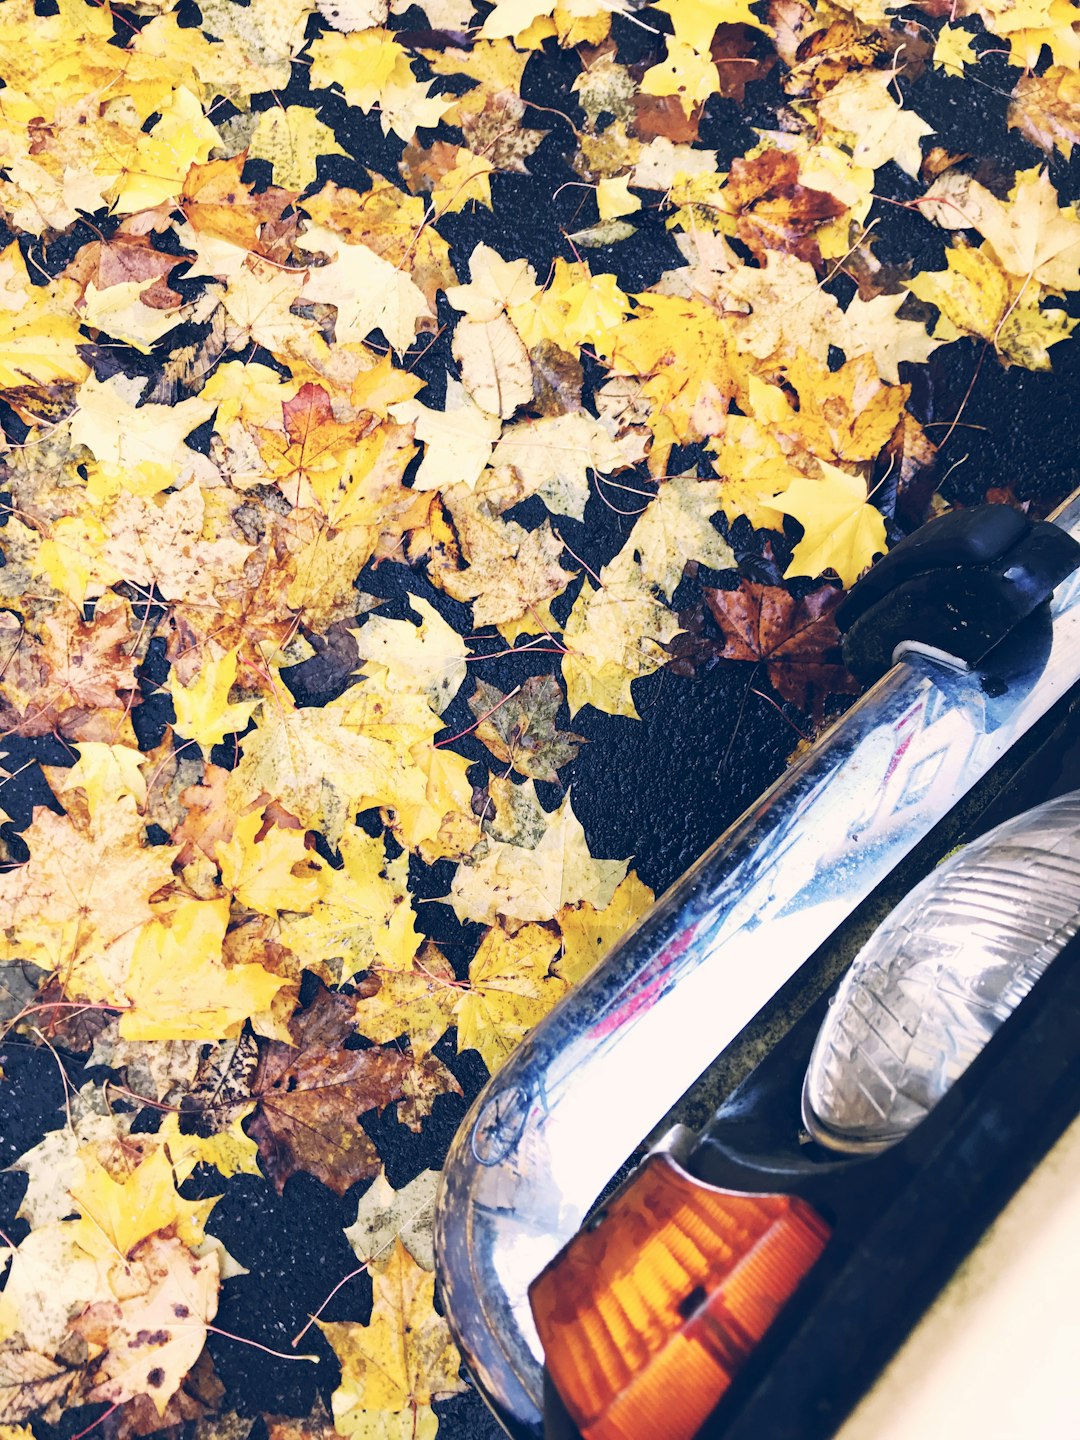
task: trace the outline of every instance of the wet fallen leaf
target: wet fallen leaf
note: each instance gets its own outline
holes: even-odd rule
[[[380,1261],[396,1241],[400,1241],[413,1260],[426,1271],[435,1269],[433,1234],[438,1171],[426,1170],[396,1192],[388,1183],[384,1173],[379,1173],[359,1202],[356,1221],[344,1232],[358,1260],[363,1264]]]
[[[480,680],[468,703],[478,721],[475,734],[496,758],[528,778],[558,782],[558,768],[572,761],[584,741],[583,737],[556,729],[556,716],[563,702],[562,692],[553,675],[530,678],[508,696]]]
[[[736,590],[706,589],[706,605],[723,633],[722,658],[763,663],[770,682],[779,695],[820,720],[825,699],[830,694],[853,693],[858,687],[845,670],[840,655],[840,638],[833,616],[843,592],[829,586],[810,593],[797,600],[781,587],[759,585],[744,579]]]
[[[270,1041],[262,1052],[252,1089],[259,1103],[248,1127],[257,1143],[266,1172],[280,1194],[288,1177],[302,1170],[315,1175],[339,1195],[359,1180],[373,1177],[381,1167],[377,1152],[358,1120],[370,1110],[381,1110],[406,1095],[406,1082],[413,1062],[396,1049],[346,1047],[355,1037],[355,999],[320,989],[315,1001],[295,1018],[290,1028],[292,1044]]]
[[[386,1262],[372,1273],[374,1296],[371,1322],[365,1326],[349,1322],[329,1323],[319,1325],[342,1363],[342,1379],[332,1398],[336,1429],[343,1436],[375,1435],[381,1418],[384,1434],[404,1433],[385,1428],[396,1415],[407,1414],[414,1435],[428,1440],[438,1428],[430,1403],[458,1392],[465,1387],[458,1375],[460,1358],[444,1319],[433,1310],[434,1277],[419,1267],[397,1241]]]

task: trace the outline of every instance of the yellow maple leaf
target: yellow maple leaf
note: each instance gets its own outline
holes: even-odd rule
[[[338,143],[331,128],[321,121],[314,110],[299,106],[273,106],[261,113],[249,140],[248,153],[251,158],[266,160],[272,164],[274,183],[289,190],[303,191],[316,180],[316,162],[319,155],[342,155],[346,153]]]
[[[602,178],[597,185],[597,207],[601,221],[612,220],[638,211],[643,207],[640,198],[629,193],[630,177],[626,176]]]
[[[324,867],[319,873],[319,891],[307,914],[283,916],[280,927],[281,940],[305,967],[321,968],[333,976],[335,984],[347,981],[361,971],[379,967],[404,972],[408,971],[422,939],[415,927],[415,913],[407,890],[408,862],[406,853],[388,861],[382,839],[371,837],[355,826],[343,832],[339,847],[343,868]]]
[[[428,602],[420,597],[409,595],[411,610],[422,619],[418,626],[406,620],[392,620],[376,615],[367,618],[362,627],[352,631],[360,658],[384,668],[379,673],[388,690],[424,695],[437,714],[441,714],[452,701],[467,673],[465,641]]]
[[[309,828],[322,830],[334,845],[339,840],[350,812],[376,804],[385,807],[401,840],[411,848],[423,846],[430,855],[463,853],[475,843],[477,824],[470,814],[472,789],[467,779],[468,759],[431,744],[442,723],[423,695],[388,689],[380,665],[368,661],[363,680],[330,705],[290,710],[279,704],[264,712],[256,729],[244,738],[242,759],[229,778],[231,802],[246,806],[269,792]],[[468,815],[470,836],[447,833],[440,839],[444,824]]]
[[[160,118],[149,132],[137,131],[132,149],[117,163],[121,176],[112,191],[114,207],[121,213],[131,213],[178,197],[190,166],[204,163],[221,140],[216,129],[204,115],[201,104],[189,90],[179,86],[160,107]]]
[[[1080,219],[1075,206],[1059,206],[1057,193],[1044,168],[1036,167],[1019,173],[1007,199],[1003,201],[970,177],[948,170],[928,190],[924,212],[947,228],[974,228],[988,241],[1003,269],[1010,274],[1058,294],[1080,288]]]
[[[70,1223],[70,1233],[87,1254],[107,1258],[126,1258],[141,1241],[158,1232],[173,1229],[186,1246],[197,1245],[203,1238],[205,1221],[217,1200],[190,1201],[180,1196],[175,1186],[173,1170],[163,1145],[157,1147],[118,1182],[90,1150],[83,1154],[84,1176],[70,1195],[82,1218]]]
[[[865,480],[822,461],[820,478],[797,477],[774,504],[773,508],[798,520],[804,529],[804,534],[794,551],[784,578],[800,575],[816,577],[831,569],[839,576],[845,587],[852,585],[877,555],[886,550],[885,524],[881,513],[868,502]]]
[[[465,147],[455,147],[453,164],[440,174],[432,188],[432,200],[439,216],[461,212],[468,203],[473,202],[491,208],[490,176],[496,169],[488,157],[475,154]]]
[[[304,830],[288,829],[267,822],[257,809],[245,815],[236,822],[229,841],[218,846],[216,856],[221,872],[222,885],[246,906],[263,914],[274,915],[284,910],[307,911],[318,896],[319,881],[312,853],[306,847]]]
[[[712,95],[720,92],[720,76],[708,53],[702,53],[678,38],[668,38],[665,58],[646,71],[641,82],[642,93],[658,96],[676,96],[687,117]]]
[[[756,395],[771,388],[752,380],[750,389],[752,414],[745,416],[728,414],[722,435],[709,441],[707,446],[714,456],[714,466],[721,479],[719,502],[728,520],[744,515],[755,528],[781,528],[782,521],[771,503],[800,473],[788,458],[767,417],[760,419],[752,402]]]
[[[788,435],[823,460],[856,462],[874,459],[891,436],[902,414],[910,386],[888,386],[878,379],[876,359],[870,353],[857,354],[834,372],[802,353],[786,367],[787,380],[799,397],[799,409],[784,411],[785,401],[779,387],[770,387],[775,407],[766,416],[757,405],[754,413],[773,422],[781,434]],[[771,393],[766,386],[754,393],[759,398]]]
[[[41,541],[32,563],[32,575],[45,577],[56,592],[81,606],[86,598],[100,596],[107,587],[123,577],[120,572],[103,560],[102,552],[107,539],[107,531],[101,521],[90,515],[60,516],[50,528],[48,538]]]
[[[1049,154],[1056,148],[1069,160],[1080,129],[1080,72],[1074,67],[1054,65],[1040,75],[1026,74],[1019,78],[1014,89],[1008,113],[1008,125],[1019,130],[1026,138]]]
[[[136,404],[144,382],[120,376],[101,382],[91,375],[80,388],[78,409],[70,423],[73,443],[85,445],[96,461],[93,492],[105,496],[120,486],[137,495],[153,495],[179,483],[185,466],[196,466],[201,458],[183,444],[184,439],[213,413],[213,405],[199,397],[188,398],[173,406]]]
[[[506,306],[508,315],[527,346],[531,348],[545,338],[569,350],[575,350],[586,344],[600,345],[618,335],[620,327],[631,307],[628,297],[620,288],[614,274],[592,275],[583,262],[570,263],[559,257],[555,262],[550,282],[542,289],[523,294],[521,289],[516,289],[507,297]]]
[[[449,287],[445,296],[452,306],[474,320],[483,321],[491,320],[515,306],[524,305],[535,299],[540,293],[533,267],[524,260],[505,261],[491,246],[481,243],[475,246],[469,258],[470,282]]]
[[[637,555],[644,579],[670,601],[687,562],[692,560],[714,569],[735,568],[735,559],[728,542],[711,523],[711,518],[721,507],[722,488],[719,482],[699,479],[692,475],[672,477],[661,483],[655,499],[651,500],[635,522],[625,546]]]
[[[633,440],[614,440],[602,423],[583,410],[568,414],[521,420],[505,426],[490,459],[493,467],[511,466],[519,485],[496,502],[501,511],[537,493],[551,512],[583,520],[590,491],[589,471],[607,475],[633,464],[641,457]]]
[[[341,87],[347,103],[367,113],[378,103],[382,92],[391,81],[405,84],[412,76],[408,54],[389,30],[373,28],[347,35],[333,33],[321,35],[310,47],[312,85],[317,88]]]
[[[518,620],[531,633],[546,628],[557,631],[558,622],[544,620],[547,604],[564,591],[575,575],[561,566],[563,546],[546,521],[533,531],[489,513],[482,504],[467,504],[459,496],[450,499],[452,513],[462,541],[462,548],[470,563],[463,571],[445,567],[439,571],[438,582],[444,591],[455,599],[472,603],[474,624],[509,627],[508,641]]]
[[[143,302],[144,297],[155,292],[160,285],[156,276],[142,281],[121,282],[100,290],[92,280],[88,285],[78,308],[83,323],[116,339],[125,341],[141,353],[150,354],[154,345],[182,322],[201,323],[216,307],[217,297],[207,293],[193,306],[177,306],[171,309],[157,309]]]
[[[844,314],[841,345],[849,359],[865,352],[873,355],[880,378],[894,385],[899,384],[899,362],[923,364],[942,341],[936,335],[931,338],[922,322],[900,318],[897,313],[905,298],[902,291],[895,295],[881,294],[864,301],[859,295],[853,297]]]
[[[306,272],[274,266],[259,256],[246,256],[243,265],[230,276],[221,302],[228,319],[226,338],[235,348],[253,344],[263,346],[275,356],[288,354],[291,348],[302,336],[315,333],[312,324],[291,312],[291,307],[298,302],[307,279]]]
[[[453,98],[429,95],[430,84],[415,79],[408,53],[387,29],[371,28],[344,35],[331,33],[321,36],[311,46],[311,85],[319,89],[340,85],[348,104],[367,113],[378,105],[384,135],[392,129],[403,140],[410,141],[418,127],[435,127],[453,103]]]
[[[594,859],[590,854],[584,831],[567,797],[549,819],[545,831],[533,849],[492,839],[485,841],[456,869],[448,899],[459,919],[494,924],[500,918],[515,927],[528,922],[551,920],[562,907],[585,899],[603,909],[627,871],[627,861]]]
[[[154,917],[149,897],[172,881],[173,846],[144,846],[144,820],[131,796],[120,796],[89,823],[76,826],[70,817],[39,807],[23,836],[30,850],[30,862],[0,876],[0,956],[17,958],[56,972],[68,997],[124,1005],[124,980],[138,927]]]
[[[1050,370],[1049,347],[1069,337],[1078,322],[1060,308],[1041,308],[1038,289],[1004,270],[988,243],[979,249],[964,245],[952,245],[946,252],[947,269],[942,272],[923,272],[908,283],[908,289],[919,298],[939,307],[940,315],[933,334],[944,343],[971,334],[992,344],[1004,362],[1035,370]]]
[[[157,1133],[168,1154],[178,1181],[182,1183],[199,1164],[212,1165],[226,1179],[238,1174],[262,1175],[257,1162],[258,1146],[243,1130],[243,1122],[255,1108],[255,1102],[242,1106],[232,1116],[227,1127],[209,1135],[194,1133],[184,1134],[180,1131],[178,1114],[172,1113],[165,1116]]]
[[[616,889],[608,905],[600,909],[587,902],[561,910],[557,917],[562,939],[561,953],[555,964],[555,971],[570,984],[576,984],[609,953],[612,948],[652,907],[655,898],[654,893],[632,870]]]
[[[285,980],[252,963],[227,967],[222,960],[222,945],[229,920],[229,899],[203,901],[180,898],[167,913],[143,926],[136,940],[126,982],[131,1004],[120,1017],[120,1037],[129,1040],[218,1040],[236,1034],[246,1019],[267,1009]],[[247,895],[254,888],[246,876],[240,882]]]
[[[425,445],[424,459],[413,479],[413,489],[427,491],[457,484],[474,486],[491,457],[494,442],[499,438],[501,427],[499,419],[476,405],[458,380],[448,376],[443,408],[431,408],[414,399],[391,406],[394,418],[403,424],[413,424],[415,437]]]
[[[469,967],[469,988],[461,993],[456,1009],[459,1050],[477,1049],[489,1071],[494,1073],[528,1033],[569,989],[567,982],[553,973],[552,967],[559,954],[559,938],[549,930],[537,924],[527,924],[512,934],[497,924],[487,931]]]
[[[14,1251],[0,1300],[0,1343],[16,1337],[42,1355],[55,1354],[70,1336],[69,1321],[102,1294],[109,1294],[109,1272],[117,1254],[110,1244],[97,1244],[97,1233],[93,1238],[95,1249],[91,1254],[77,1241],[81,1221],[42,1225],[30,1231]],[[73,1208],[68,1200],[65,1214]]]
[[[330,257],[329,263],[311,268],[303,285],[303,297],[309,301],[319,301],[336,306],[335,335],[338,341],[364,340],[374,329],[381,329],[390,344],[399,350],[407,349],[414,341],[421,321],[432,316],[427,299],[407,274],[364,245],[348,244],[333,232],[311,224],[297,242],[308,252],[321,252]]]
[[[933,128],[894,98],[890,88],[894,76],[887,70],[864,70],[844,75],[815,106],[816,115],[833,137],[849,150],[855,165],[876,169],[892,159],[908,176],[917,176],[922,160],[920,138],[934,133]]]
[[[558,36],[562,45],[598,45],[607,37],[610,27],[610,17],[624,8],[625,0],[610,0],[606,3],[599,3],[595,0],[496,0],[496,4],[486,19],[480,33],[485,40],[513,38],[515,45],[522,50],[536,49],[549,36]]]
[[[830,345],[843,345],[840,337],[844,324],[838,302],[824,290],[812,265],[790,254],[769,250],[763,266],[736,265],[718,278],[718,287],[724,298],[724,307],[740,347],[761,361],[792,359],[800,349],[824,364]],[[734,305],[749,312],[744,315],[731,313]]]
[[[367,791],[380,781],[389,784],[396,754],[385,740],[381,750],[377,741],[347,724],[340,706],[292,708],[275,705],[262,711],[256,729],[243,738],[241,760],[230,774],[228,790],[230,804],[244,809],[266,793],[272,794],[308,828],[323,831],[333,845],[338,842],[356,797],[355,790]],[[432,737],[440,724],[424,701],[421,712],[430,721],[425,731],[415,725],[401,737],[415,744],[422,734]]]
[[[80,342],[78,318],[69,309],[75,293],[71,282],[59,281],[43,287],[31,285],[17,242],[12,242],[0,255],[0,303],[4,316],[3,333],[0,337],[0,388],[16,387],[31,382],[46,384],[56,381],[84,381],[90,369],[75,351]]]
[[[655,436],[649,462],[653,473],[664,473],[671,444],[699,443],[720,430],[728,399],[739,389],[739,377],[745,368],[730,321],[714,307],[694,298],[650,293],[635,296],[637,307],[631,319],[615,326],[593,342],[614,373],[641,377],[640,395],[647,404],[646,422]]]
[[[122,797],[130,797],[140,810],[144,809],[147,797],[146,781],[141,768],[147,757],[133,746],[100,742],[81,742],[74,747],[78,756],[76,764],[70,767],[43,766],[43,771],[55,796],[78,824],[88,827],[105,827],[110,821],[110,811]]]
[[[357,1218],[353,1225],[345,1228],[344,1233],[359,1262],[364,1265],[380,1259],[398,1238],[416,1262],[429,1272],[434,1271],[433,1230],[439,1172],[427,1169],[397,1191],[389,1185],[384,1170],[377,1176],[358,1203]]]
[[[356,1009],[356,1025],[359,1033],[378,1043],[387,1043],[408,1034],[411,1051],[419,1059],[428,1054],[454,1022],[454,1014],[461,995],[461,988],[449,963],[434,944],[429,940],[408,968],[377,966],[370,978],[377,980],[378,988],[375,994],[359,1000]]]
[[[1080,36],[1076,24],[1076,7],[1072,0],[962,0],[957,12],[960,16],[977,15],[990,31],[1008,40],[1010,47],[1010,63],[1031,71],[1038,65],[1043,45],[1049,47],[1056,64],[1074,69],[1080,66]]]
[[[762,22],[750,7],[752,0],[660,0],[656,7],[670,16],[676,37],[702,54],[708,54],[717,27],[721,25],[744,24],[772,34],[771,27]]]
[[[974,35],[958,26],[946,24],[940,29],[934,46],[932,60],[935,68],[942,69],[951,74],[963,75],[967,66],[977,63],[978,55],[974,48]]]
[[[342,1365],[341,1382],[331,1398],[337,1434],[362,1440],[397,1440],[411,1434],[418,1440],[432,1440],[439,1425],[430,1404],[466,1389],[458,1374],[461,1361],[445,1320],[434,1309],[434,1276],[419,1267],[397,1239],[386,1261],[371,1266],[373,1293],[371,1320],[366,1326],[350,1322],[318,1323]]]
[[[238,648],[220,652],[212,645],[200,660],[197,674],[190,685],[181,685],[174,670],[170,673],[168,688],[173,700],[175,714],[174,729],[181,736],[193,739],[206,751],[223,741],[226,735],[245,730],[259,701],[228,702],[229,692],[236,681],[238,666]]]
[[[657,597],[639,565],[634,562],[628,545],[600,574],[599,588],[586,579],[562,631],[567,650],[561,662],[571,716],[586,703],[609,714],[638,718],[630,683],[659,669],[670,657],[664,646],[681,631],[676,617]]]

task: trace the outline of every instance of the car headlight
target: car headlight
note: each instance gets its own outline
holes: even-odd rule
[[[863,948],[840,986],[819,1033],[808,1068],[803,1091],[803,1121],[814,1138],[831,1149],[864,1154],[884,1149],[905,1136],[944,1095],[1080,927],[1080,795],[1080,791],[1051,801],[1000,826],[946,860],[896,908]]]

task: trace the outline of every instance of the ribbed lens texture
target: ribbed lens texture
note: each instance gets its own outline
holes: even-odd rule
[[[841,986],[819,1034],[806,1077],[803,1115],[816,1138],[839,1149],[876,1149],[900,1139],[920,1121],[962,1073],[1080,926],[1080,791],[1049,802],[999,827],[944,862],[908,896],[863,948]]]

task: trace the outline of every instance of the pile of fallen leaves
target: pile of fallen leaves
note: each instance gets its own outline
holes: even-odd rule
[[[370,1290],[338,1298],[313,1340],[332,1413],[266,1418],[269,1438],[434,1436],[434,1405],[466,1387],[432,1293],[432,1168],[393,1190],[377,1139],[389,1123],[417,1133],[463,1108],[458,1051],[493,1069],[650,904],[653,892],[622,859],[593,855],[560,773],[578,757],[589,710],[636,725],[643,680],[666,667],[685,677],[739,662],[810,728],[851,693],[832,616],[842,594],[900,532],[944,504],[937,452],[965,420],[930,421],[919,390],[943,348],[962,341],[971,387],[990,369],[1047,371],[1075,325],[1067,297],[1080,288],[1080,230],[1065,167],[1080,127],[1080,8],[1071,0],[929,0],[897,17],[884,0],[544,0],[338,0],[138,0],[132,5],[4,0],[0,33],[0,422],[4,430],[0,589],[0,727],[37,775],[33,813],[5,828],[0,893],[0,1023],[9,1043],[47,1050],[65,1077],[66,1108],[14,1167],[28,1178],[0,1253],[0,1438],[99,1428],[111,1440],[169,1431],[244,1440],[257,1417],[225,1391],[205,1348],[223,1289],[242,1269],[215,1233],[213,1196],[241,1178],[280,1192],[303,1173],[359,1207],[346,1235]],[[943,114],[979,85],[999,96],[1015,164],[952,147],[918,111],[922,83]],[[522,681],[504,691],[485,661],[526,659]],[[555,172],[544,206],[522,211],[522,184]],[[430,916],[452,912],[458,944],[440,948]]]

